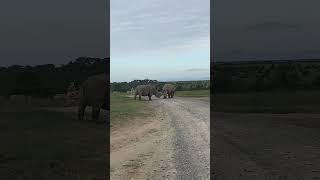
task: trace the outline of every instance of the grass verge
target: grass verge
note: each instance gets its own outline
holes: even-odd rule
[[[134,117],[144,117],[152,115],[153,111],[152,107],[148,105],[150,102],[146,100],[138,101],[140,100],[134,100],[133,97],[128,97],[126,93],[112,93],[110,97],[110,121],[111,125],[113,125],[126,122],[126,121],[131,119]]]

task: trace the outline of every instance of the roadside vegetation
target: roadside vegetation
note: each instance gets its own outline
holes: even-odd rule
[[[132,97],[128,97],[128,93],[112,92],[110,98],[110,122],[111,126],[118,125],[133,119],[136,117],[144,117],[149,116],[153,114],[153,110],[151,106],[149,106],[149,101],[145,100],[140,101],[138,100],[134,100],[134,98]]]
[[[7,67],[0,67],[0,82],[6,86],[0,86],[0,96],[8,99],[11,95],[18,94],[22,94],[28,96],[45,98],[52,97],[56,94],[61,94],[66,93],[67,88],[70,83],[74,82],[77,89],[85,79],[89,76],[106,72],[106,70],[109,70],[109,58],[102,58],[104,59],[96,58],[84,57],[80,57],[68,63],[60,66],[52,64],[48,64],[33,66],[26,66],[14,65]]]
[[[211,95],[213,106],[213,111],[251,113],[320,113],[320,60],[303,60],[297,61],[293,60],[290,61],[234,62],[224,63],[212,62],[211,76],[213,80]]]
[[[291,60],[289,61],[272,61],[240,62],[220,63],[212,62],[211,75],[213,82],[213,92],[222,93],[231,92],[229,93],[244,92],[265,92],[288,91],[319,90],[320,88],[320,60],[301,60],[299,61]]]
[[[203,90],[209,90],[210,88],[210,82],[209,80],[189,81],[184,81],[166,82],[162,82],[155,80],[145,79],[143,80],[136,80],[129,82],[114,82],[110,84],[110,88],[111,92],[127,92],[132,90],[130,89],[134,89],[139,85],[145,85],[150,84],[154,85],[159,89],[157,90],[162,90],[163,86],[168,83],[176,86],[176,91],[184,91]]]

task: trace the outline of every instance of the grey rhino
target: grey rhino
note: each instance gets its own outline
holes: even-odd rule
[[[79,99],[78,119],[83,120],[85,110],[86,106],[92,106],[92,119],[97,121],[99,117],[100,112],[100,108],[101,109],[109,110],[110,109],[108,101],[110,94],[109,96],[108,89],[109,88],[108,79],[109,79],[107,74],[98,74],[100,75],[95,75],[88,78],[82,85],[80,90]]]
[[[153,95],[154,95],[159,98],[160,97],[160,93],[158,92],[156,87],[153,85],[138,85],[135,90],[134,98],[136,101],[136,96],[139,95],[139,100],[141,100],[141,96],[148,96],[150,101],[151,101],[152,94]]]
[[[172,84],[165,84],[162,89],[163,94],[164,98],[165,99],[168,95],[168,98],[173,98],[173,97],[175,93],[176,87]]]

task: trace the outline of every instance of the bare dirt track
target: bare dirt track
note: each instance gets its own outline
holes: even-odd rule
[[[155,108],[155,116],[142,119],[137,119],[126,126],[116,127],[111,127],[111,179],[191,179],[210,179],[210,124],[210,107],[208,98],[203,99],[186,98],[160,99],[154,98],[152,102],[145,101]]]
[[[232,180],[237,179],[242,180],[254,180],[258,179],[279,180],[293,180],[320,179],[320,115],[312,114],[239,114],[212,112],[213,114],[213,151],[213,170],[215,174],[214,179],[219,180]]]

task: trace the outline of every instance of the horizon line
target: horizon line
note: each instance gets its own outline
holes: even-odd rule
[[[200,80],[165,80],[167,81],[160,80],[156,80],[158,82],[181,82],[196,81],[210,81],[210,79],[204,79]],[[110,83],[125,83],[123,82],[129,83],[133,81],[137,81],[135,80],[133,80],[129,82],[127,81],[113,81],[111,82],[110,80]],[[137,79],[138,81],[140,80],[142,81],[147,79],[145,79]],[[155,79],[148,79],[149,80],[153,80]]]

